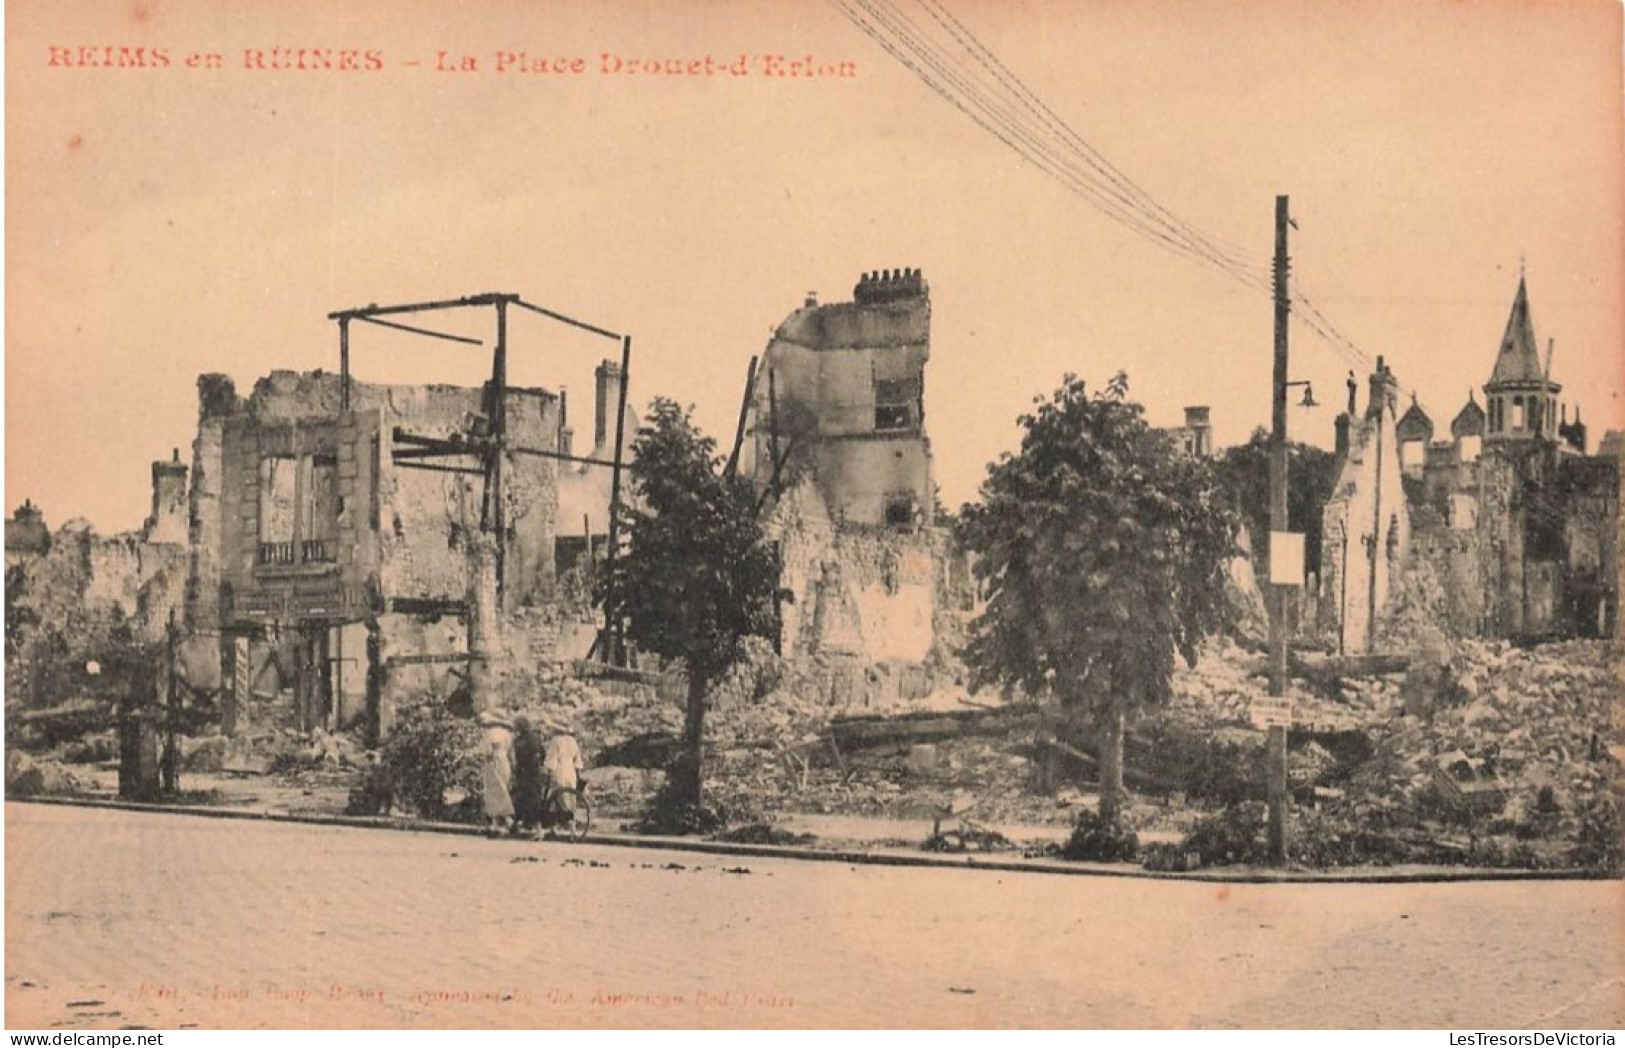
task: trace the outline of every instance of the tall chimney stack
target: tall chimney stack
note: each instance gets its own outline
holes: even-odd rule
[[[152,505],[151,514],[145,523],[144,537],[147,542],[187,543],[189,522],[187,484],[188,466],[180,461],[179,449],[175,448],[169,461],[154,461],[151,468],[152,486]]]
[[[619,364],[604,359],[595,369],[596,385],[596,395],[594,425],[594,451],[600,451],[606,446],[610,421],[618,410],[623,377]]]

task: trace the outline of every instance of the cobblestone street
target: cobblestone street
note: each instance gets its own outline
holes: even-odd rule
[[[1580,1028],[1625,1026],[1620,933],[1625,904],[1618,882],[1261,886],[862,866],[550,844],[13,804],[6,806],[6,1021],[9,1028],[246,1027],[1078,1026]]]

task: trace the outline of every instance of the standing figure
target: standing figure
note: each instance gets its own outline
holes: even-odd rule
[[[492,836],[500,835],[509,829],[515,811],[510,791],[513,755],[513,740],[510,721],[498,714],[488,711],[480,714],[478,721],[485,730],[486,750],[482,776],[482,806],[487,822],[487,833]]]
[[[566,730],[552,736],[548,743],[542,769],[547,779],[549,794],[556,814],[564,821],[574,817],[580,772],[585,768],[580,747],[574,736]]]
[[[513,769],[511,796],[514,808],[514,824],[516,831],[523,833],[541,826],[545,816],[545,778],[543,770],[544,745],[531,720],[523,715],[514,718]]]

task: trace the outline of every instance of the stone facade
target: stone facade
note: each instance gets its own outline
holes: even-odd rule
[[[1337,652],[1351,654],[1373,650],[1383,617],[1387,613],[1410,551],[1411,523],[1404,490],[1396,408],[1397,382],[1381,358],[1370,380],[1369,404],[1363,418],[1353,419],[1353,390],[1349,412],[1339,419],[1339,467],[1337,481],[1323,513],[1320,589],[1317,602],[1321,630],[1334,640]]]
[[[336,374],[273,372],[242,398],[222,375],[200,378],[200,425],[193,456],[190,601],[193,628],[221,634],[220,657],[227,685],[226,730],[238,731],[254,696],[273,697],[292,690],[291,727],[345,727],[365,720],[370,733],[386,731],[396,704],[420,698],[448,698],[465,677],[471,541],[482,529],[483,485],[478,454],[416,458],[414,439],[457,443],[479,429],[488,397],[483,389],[446,386],[387,386],[352,383],[347,407]],[[501,606],[507,613],[549,597],[554,588],[558,465],[553,459],[508,453],[503,456],[505,520]],[[553,452],[561,429],[558,397],[545,391],[509,388],[505,407],[510,444]]]
[[[782,656],[812,672],[825,701],[842,706],[875,706],[916,699],[955,674],[954,654],[973,599],[969,570],[944,529],[936,526],[929,440],[924,429],[924,377],[929,353],[930,291],[917,270],[897,270],[863,275],[850,302],[820,305],[812,297],[780,325],[761,360],[747,404],[743,466],[769,505],[767,532],[779,544],[789,599],[783,606]]]
[[[1620,584],[1619,543],[1620,466],[1617,454],[1586,454],[1586,432],[1577,408],[1572,423],[1551,374],[1553,351],[1539,360],[1526,285],[1521,279],[1481,405],[1473,392],[1451,423],[1449,440],[1433,441],[1433,422],[1415,400],[1395,428],[1414,536],[1413,556],[1403,581],[1402,605],[1385,625],[1392,644],[1404,644],[1407,631],[1427,623],[1454,635],[1493,638],[1595,637],[1615,635]],[[1338,541],[1328,529],[1327,545]]]
[[[930,303],[928,286],[916,269],[865,274],[854,289],[854,301],[819,306],[813,297],[781,323],[763,355],[750,399],[748,465],[758,485],[787,488],[804,476],[811,476],[834,522],[902,526],[933,523],[934,505],[930,444],[924,429],[924,367],[929,358]]]

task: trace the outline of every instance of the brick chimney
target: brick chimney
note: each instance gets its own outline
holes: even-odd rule
[[[595,368],[596,392],[594,426],[594,449],[604,449],[607,443],[608,429],[619,406],[623,376],[619,365],[609,360],[604,360]]]
[[[180,461],[178,448],[172,450],[172,460],[154,462],[151,467],[152,489],[152,514],[145,523],[144,536],[147,542],[170,543],[184,543],[188,541],[188,505],[187,488],[188,466]]]
[[[557,450],[564,455],[573,455],[573,429],[569,426],[568,403],[568,389],[561,386],[559,392],[559,422],[557,436]]]

